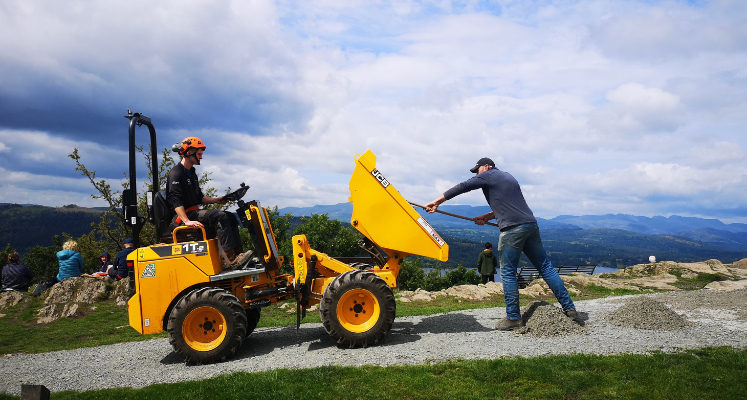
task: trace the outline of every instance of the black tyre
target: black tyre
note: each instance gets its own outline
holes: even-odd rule
[[[320,312],[323,325],[328,334],[336,340],[339,345],[352,348],[360,346],[365,347],[371,344],[375,344],[385,337],[392,325],[396,314],[396,303],[392,290],[385,281],[374,273],[358,270],[347,272],[339,276],[329,284],[323,295],[320,305]]]
[[[201,288],[193,291],[180,299],[175,306],[169,318],[168,325],[169,341],[176,353],[185,358],[188,363],[206,364],[215,362],[224,361],[235,353],[241,346],[246,335],[247,325],[247,319],[244,309],[238,299],[226,290],[215,288]]]
[[[257,308],[258,309],[245,309],[248,323],[247,325],[246,334],[247,337],[254,331],[260,319],[261,313],[261,309]]]

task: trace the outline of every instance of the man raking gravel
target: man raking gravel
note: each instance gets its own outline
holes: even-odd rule
[[[470,171],[477,175],[449,189],[441,196],[424,207],[430,213],[435,212],[440,204],[461,194],[481,188],[492,211],[484,215],[474,218],[476,225],[483,225],[493,219],[497,220],[500,231],[498,249],[500,266],[503,283],[507,317],[496,323],[495,328],[501,330],[513,330],[522,326],[517,279],[516,275],[520,257],[522,252],[527,256],[557,298],[567,316],[578,321],[578,316],[573,302],[559,275],[553,267],[543,247],[537,222],[525,200],[519,184],[513,176],[496,168],[494,162],[489,158],[481,158]]]

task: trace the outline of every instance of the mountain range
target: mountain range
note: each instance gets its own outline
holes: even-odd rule
[[[675,216],[666,217],[660,216],[648,217],[623,214],[577,216],[563,215],[550,219],[536,218],[541,230],[580,230],[599,229],[622,230],[647,235],[659,235],[685,238],[711,245],[715,247],[738,252],[747,252],[747,224],[737,223],[727,224],[715,219]],[[297,217],[326,213],[333,219],[349,222],[353,211],[352,203],[339,203],[341,204],[306,207],[288,207],[279,209],[281,214],[289,213]],[[490,233],[494,227],[479,227],[472,222],[438,213],[430,214],[415,206],[416,211],[421,215],[436,229],[468,229]],[[468,217],[474,217],[490,212],[490,208],[486,206],[452,205],[441,205],[438,210]]]
[[[715,258],[725,262],[731,262],[747,257],[747,224],[726,224],[718,220],[678,216],[662,217],[647,217],[619,214],[559,217],[548,219],[537,218],[542,231],[543,242],[554,263],[562,265],[592,264],[619,267],[647,262],[649,256],[654,255],[660,260],[671,260],[683,262],[700,261]],[[0,246],[5,247],[8,243],[22,254],[34,245],[49,246],[53,236],[64,232],[75,237],[90,232],[92,223],[98,221],[99,209],[70,206],[56,208],[34,205],[0,204]],[[431,214],[416,208],[421,215],[437,230],[450,246],[450,265],[471,266],[487,241],[497,245],[499,233],[497,227],[476,225],[472,222],[437,213]],[[311,207],[288,207],[279,209],[281,215],[290,214],[294,216],[292,228],[300,223],[299,217],[315,214],[328,214],[331,219],[349,222],[353,211],[351,202],[332,205],[319,205]],[[473,218],[491,211],[488,206],[442,205],[438,210]],[[432,260],[422,259],[425,266],[438,265]]]

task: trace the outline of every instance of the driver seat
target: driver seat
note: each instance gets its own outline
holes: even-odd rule
[[[153,208],[153,216],[152,221],[155,226],[159,243],[173,243],[173,238],[172,231],[180,225],[172,222],[175,212],[166,199],[166,195],[165,191],[159,191],[154,195]],[[182,229],[177,234],[177,242],[185,242],[205,240],[201,229]]]

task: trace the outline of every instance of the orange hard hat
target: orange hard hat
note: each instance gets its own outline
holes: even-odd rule
[[[196,137],[187,137],[182,141],[172,146],[172,151],[177,153],[181,155],[185,155],[186,151],[190,148],[201,149],[206,150],[206,146],[202,140]]]

